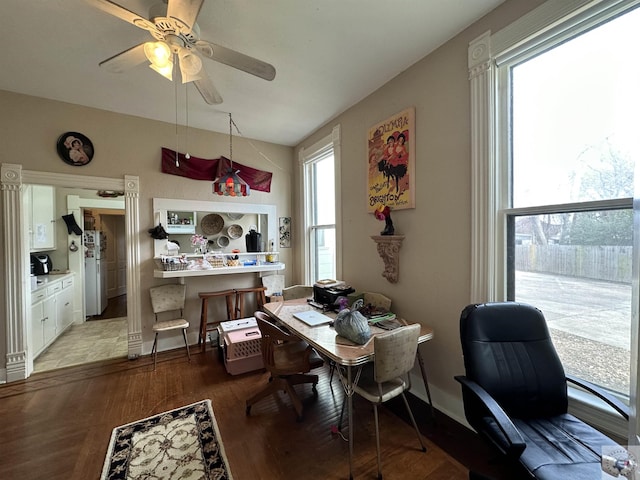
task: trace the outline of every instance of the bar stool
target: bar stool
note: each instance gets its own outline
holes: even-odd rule
[[[261,312],[266,300],[265,293],[266,287],[262,286],[260,287],[254,287],[238,289],[235,289],[236,296],[235,301],[235,308],[234,310],[235,318],[245,318],[244,309],[246,295],[251,294],[255,294],[256,308],[252,308],[248,310],[251,314],[257,310]]]
[[[207,332],[215,330],[218,324],[223,321],[235,319],[234,310],[234,300],[236,296],[235,290],[231,289],[226,290],[211,292],[200,292],[199,296],[201,299],[201,315],[199,333],[198,345],[203,344],[202,347],[206,351],[206,338]],[[218,298],[219,297],[224,297],[226,305],[227,318],[223,320],[215,320],[209,323],[208,316],[208,303],[210,299]]]

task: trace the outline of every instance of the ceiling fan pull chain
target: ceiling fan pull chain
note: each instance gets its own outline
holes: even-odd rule
[[[175,111],[175,130],[176,142],[176,146],[175,155],[176,153],[175,162],[175,166],[179,168],[180,166],[178,156],[178,97],[177,82],[173,82],[174,84]],[[175,60],[175,53],[174,58]]]
[[[229,150],[230,154],[230,159],[229,157],[231,169],[233,169],[232,150],[232,126],[233,122],[231,113],[229,113],[229,124],[230,134],[229,138],[230,142],[230,146]]]
[[[188,92],[189,90],[188,83],[185,83],[185,96],[186,116],[185,139],[185,159],[189,160],[190,159],[190,155],[188,152],[188,139],[189,117],[189,109]]]

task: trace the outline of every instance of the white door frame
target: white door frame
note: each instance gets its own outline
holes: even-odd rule
[[[0,370],[0,379],[9,382],[25,379],[33,372],[33,353],[30,348],[29,331],[31,311],[30,307],[29,250],[27,242],[23,188],[24,184],[52,185],[56,187],[87,188],[98,190],[125,191],[125,228],[127,239],[127,301],[128,323],[128,355],[130,359],[139,357],[142,352],[141,313],[139,285],[140,281],[139,206],[139,177],[126,175],[122,178],[97,177],[24,170],[20,164],[12,164],[2,163],[1,168],[0,184],[2,191],[4,227],[3,232],[5,279],[4,283],[6,330],[6,368]]]

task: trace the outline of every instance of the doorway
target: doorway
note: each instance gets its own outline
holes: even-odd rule
[[[6,251],[15,252],[15,255],[6,255],[4,261],[6,277],[10,279],[4,283],[7,342],[5,355],[6,363],[0,374],[6,378],[0,379],[9,382],[26,379],[33,371],[33,357],[28,345],[31,319],[29,268],[29,247],[27,243],[26,224],[23,214],[25,207],[22,192],[23,184],[51,185],[58,187],[77,188],[124,192],[126,243],[127,336],[127,358],[137,358],[142,352],[140,298],[139,191],[139,179],[135,176],[125,176],[121,178],[91,177],[76,175],[23,170],[21,164],[9,164],[3,163],[1,179],[5,218],[3,234]],[[69,213],[80,214],[79,206],[74,209],[69,206]],[[74,312],[74,316],[82,316],[82,308]],[[78,284],[82,287],[82,278],[78,278]]]

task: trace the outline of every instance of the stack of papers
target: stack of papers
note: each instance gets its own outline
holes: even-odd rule
[[[370,325],[373,325],[384,321],[395,320],[396,316],[393,312],[387,312],[385,313],[373,314],[369,316],[365,315],[367,318]]]

